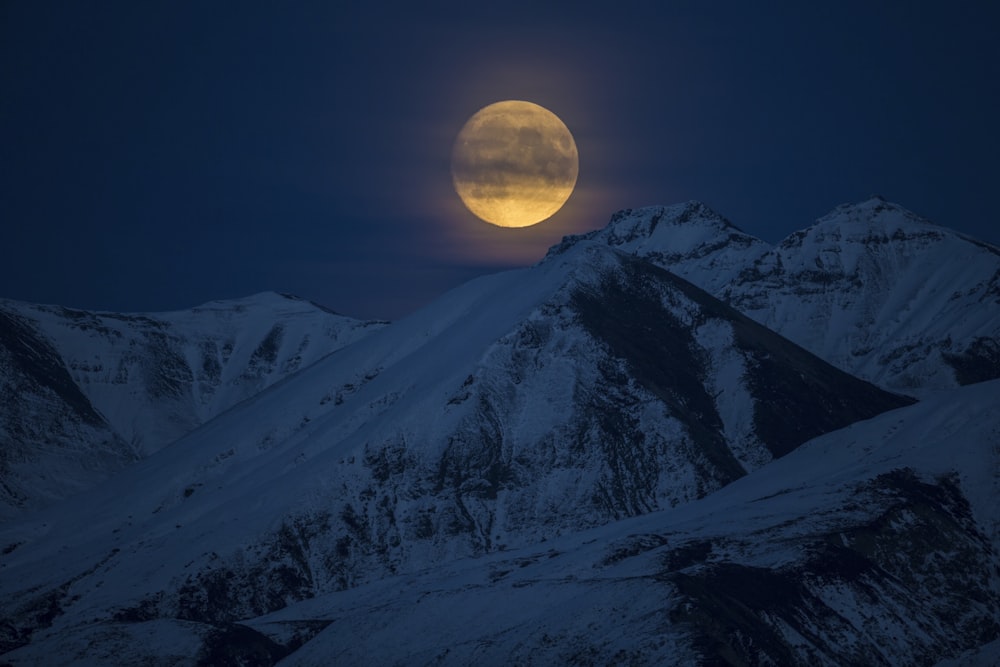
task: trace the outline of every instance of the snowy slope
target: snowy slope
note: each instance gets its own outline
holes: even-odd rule
[[[14,514],[21,508],[71,494],[90,485],[132,461],[152,453],[234,405],[382,325],[345,318],[309,302],[272,292],[234,301],[212,302],[188,311],[154,314],[98,313],[0,300],[3,336],[0,354],[9,361],[0,368],[0,378],[7,400],[2,415],[5,490],[0,498],[0,516]],[[85,426],[76,426],[72,418],[84,414]],[[40,401],[44,408],[30,407]]]
[[[875,198],[857,205],[844,205],[802,232],[790,236],[771,252],[758,260],[725,291],[725,298],[742,311],[843,368],[872,381],[902,391],[949,386],[1000,377],[1000,250],[929,222],[896,205]]]
[[[827,435],[699,501],[551,541],[524,550],[455,563],[304,602],[246,624],[279,639],[289,626],[306,619],[330,624],[282,665],[352,664],[702,664],[897,665],[926,664],[963,654],[995,639],[1000,631],[1000,472],[1000,382],[995,381],[955,391]]]
[[[749,316],[846,371],[895,391],[915,393],[1000,377],[1000,250],[925,220],[899,206],[877,197],[858,204],[841,206],[805,230],[794,233],[773,248],[733,227],[728,221],[698,202],[625,211],[616,214],[606,228],[583,236],[564,239],[563,247],[588,238],[648,259],[702,287]]]
[[[838,371],[672,274],[598,243],[579,243],[534,267],[473,280],[410,317],[373,333],[233,408],[94,491],[0,530],[4,579],[0,584],[8,647],[17,646],[39,628],[67,629],[84,619],[177,619],[218,624],[275,610],[295,601],[460,557],[509,549],[702,497],[822,433],[910,402]]]
[[[152,664],[157,660],[259,660],[257,664],[310,665],[345,664],[423,665],[508,664],[707,664],[866,665],[991,664],[1000,627],[1000,428],[999,381],[958,389],[822,436],[701,500],[555,538],[521,549],[450,562],[296,603],[274,613],[232,624],[144,617],[140,608],[114,618],[73,613],[37,634],[33,643],[2,656],[13,665],[69,664],[102,656]],[[111,587],[113,574],[102,565],[97,570]]]

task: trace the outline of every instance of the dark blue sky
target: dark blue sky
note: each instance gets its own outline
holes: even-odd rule
[[[0,3],[0,219],[3,231],[0,297],[109,310],[168,310],[269,289],[293,292],[354,316],[397,318],[474,275],[534,262],[562,235],[602,227],[616,209],[700,199],[755,236],[774,242],[841,204],[879,194],[937,222],[996,244],[1000,100],[1000,10],[991,2],[804,3],[691,2],[567,4],[543,9],[516,3],[382,4],[344,9],[346,3],[66,2],[33,1]],[[575,135],[581,156],[578,190],[554,219],[525,230],[497,229],[480,222],[464,209],[452,190],[448,162],[452,141],[466,119],[482,106],[504,99],[526,99],[550,108]]]

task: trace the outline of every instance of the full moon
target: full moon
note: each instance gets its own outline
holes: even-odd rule
[[[494,103],[478,111],[465,124],[457,136],[452,152],[451,169],[455,190],[469,210],[484,221],[503,227],[524,227],[536,224],[552,216],[563,206],[573,191],[577,179],[579,166],[576,143],[566,125],[551,111],[531,102],[511,100]]]

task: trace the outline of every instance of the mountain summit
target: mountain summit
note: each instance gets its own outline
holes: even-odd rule
[[[897,392],[920,393],[1000,377],[1000,320],[995,312],[1000,299],[1000,249],[933,223],[897,205],[876,196],[861,203],[842,205],[807,228],[790,235],[775,247],[744,233],[700,202],[620,211],[603,230],[567,238],[550,252],[560,252],[581,240],[594,240],[643,258],[694,283],[754,319],[846,371]]]
[[[934,224],[897,205],[875,198],[858,204],[841,206],[808,229],[792,234],[771,251],[753,261],[719,294],[736,308],[843,369],[897,391],[917,392],[1000,377],[1000,317],[996,316],[1000,298],[1000,249]]]
[[[624,209],[614,214],[606,227],[586,234],[567,237],[549,252],[561,252],[575,243],[589,241],[604,243],[623,252],[645,258],[663,268],[682,276],[713,294],[727,285],[746,264],[748,260],[770,249],[766,243],[742,231],[722,216],[701,202],[691,201],[671,206],[653,206],[636,209]]]

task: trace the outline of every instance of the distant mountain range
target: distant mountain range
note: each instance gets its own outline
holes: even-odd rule
[[[263,293],[243,300],[209,303],[189,311],[154,314],[98,313],[0,300],[0,390],[5,408],[0,414],[0,476],[0,519],[15,515],[18,510],[63,497],[101,481],[111,473],[162,448],[207,421],[285,377],[385,324],[378,322],[359,322],[290,295]]]
[[[472,280],[398,323],[359,322],[289,296],[269,294],[162,315],[116,315],[0,301],[0,444],[5,524],[0,525],[0,661],[31,665],[47,657],[129,663],[286,664],[544,664],[930,664],[949,658],[991,659],[1000,629],[1000,402],[1000,251],[938,226],[879,198],[839,209],[774,247],[749,236],[700,203],[619,212],[603,230],[564,239],[536,266]]]

